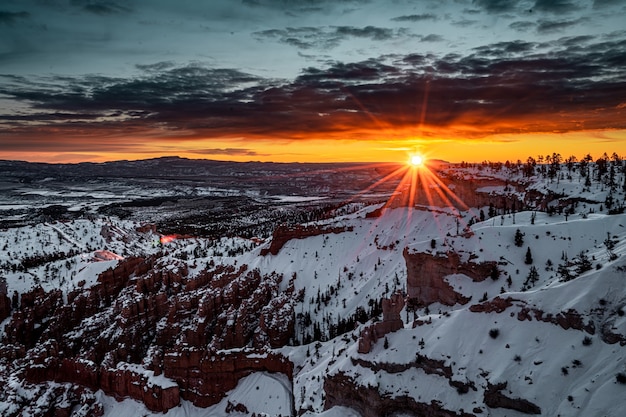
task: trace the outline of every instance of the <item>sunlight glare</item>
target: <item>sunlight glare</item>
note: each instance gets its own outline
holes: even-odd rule
[[[423,157],[421,155],[415,154],[410,156],[409,163],[414,167],[419,167],[423,165],[424,161]]]

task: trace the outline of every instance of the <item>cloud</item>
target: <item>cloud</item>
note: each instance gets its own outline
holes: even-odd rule
[[[464,19],[460,20],[454,21],[451,23],[455,26],[461,27],[463,28],[476,25],[476,24],[481,23],[477,20]]]
[[[532,8],[535,10],[558,14],[567,13],[581,9],[580,5],[574,2],[566,0],[537,0]]]
[[[350,26],[340,26],[335,28],[335,33],[344,37],[350,37],[367,38],[378,41],[391,39],[394,35],[394,31],[392,29],[375,27],[373,26],[368,26],[361,28]]]
[[[514,30],[522,32],[526,32],[535,27],[536,23],[535,22],[525,21],[517,21],[510,24],[509,27]]]
[[[375,41],[381,41],[390,40],[400,36],[404,36],[404,31],[372,26],[359,27],[349,26],[334,26],[330,27],[300,27],[294,28],[290,27],[283,29],[271,29],[262,31],[254,32],[253,36],[259,40],[270,39],[274,39],[282,43],[294,46],[303,49],[309,49],[313,48],[324,49],[334,48],[342,42],[352,38],[360,38],[369,39]]]
[[[439,18],[435,15],[430,13],[427,13],[423,14],[416,14],[399,16],[391,19],[392,21],[403,22],[418,22],[428,20],[436,21]]]
[[[501,133],[564,132],[603,129],[626,129],[626,110],[619,92],[626,88],[622,69],[626,67],[625,40],[598,40],[590,37],[568,37],[542,44],[519,41],[493,43],[465,53],[441,56],[415,54],[386,56],[350,63],[336,61],[323,66],[306,68],[294,80],[272,80],[233,69],[207,67],[199,64],[174,66],[167,62],[137,67],[145,72],[135,78],[111,78],[99,76],[29,78],[13,76],[0,76],[0,95],[31,107],[18,113],[0,112],[2,145],[15,149],[30,149],[47,146],[56,141],[64,150],[93,151],[93,146],[133,148],[127,138],[150,143],[167,140],[190,141],[209,138],[236,138],[245,141],[313,138],[365,140],[407,135],[407,130],[425,136],[478,138]],[[254,147],[199,148],[198,153],[222,155],[243,155]]]
[[[614,6],[623,6],[625,5],[623,0],[594,0],[593,5],[594,8],[602,8]]]
[[[430,35],[423,36],[421,37],[421,41],[424,42],[440,42],[444,40],[444,39],[441,35],[435,34],[428,34]]]
[[[474,0],[474,4],[485,9],[487,11],[491,13],[495,13],[508,12],[513,11],[517,6],[520,0]]]
[[[30,13],[24,11],[18,12],[0,11],[0,24],[11,25],[15,24],[20,20],[30,18]]]
[[[516,41],[504,42],[500,42],[475,48],[474,49],[478,54],[495,57],[502,57],[514,54],[527,54],[532,52],[537,48],[538,44],[534,42],[530,42],[518,40]]]
[[[110,1],[79,0],[71,0],[71,5],[80,7],[87,12],[94,14],[103,16],[104,15],[125,14],[131,11],[128,7],[120,5],[114,2]]]
[[[562,20],[558,21],[548,20],[540,20],[537,26],[537,32],[542,34],[562,31],[571,27],[577,26],[586,19],[583,18],[572,20]]]

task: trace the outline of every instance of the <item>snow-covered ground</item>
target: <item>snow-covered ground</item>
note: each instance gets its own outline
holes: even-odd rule
[[[137,232],[135,223],[112,218],[41,224],[0,231],[0,263],[9,294],[26,292],[37,285],[69,291],[83,281],[88,288],[101,272],[117,264],[117,260],[96,261],[94,251],[106,250],[121,256],[141,256],[165,249],[171,258],[188,263],[191,277],[205,269],[208,263],[244,265],[268,275],[274,272],[295,278],[295,292],[304,291],[304,300],[296,304],[295,344],[278,349],[295,364],[293,382],[281,375],[255,373],[241,380],[222,402],[210,408],[200,409],[185,401],[165,414],[151,413],[141,403],[128,399],[119,402],[98,391],[97,399],[105,406],[105,417],[146,416],[187,416],[292,415],[301,412],[310,417],[358,416],[357,410],[341,407],[325,410],[324,379],[342,372],[364,386],[375,386],[380,394],[392,397],[405,395],[425,404],[435,400],[454,413],[469,412],[492,416],[522,416],[520,412],[504,408],[490,408],[483,405],[486,385],[507,382],[504,392],[508,397],[525,399],[540,407],[544,416],[620,416],[626,406],[626,385],[617,382],[615,375],[626,372],[626,348],[619,343],[608,343],[603,331],[626,338],[626,288],[624,284],[626,265],[626,214],[608,214],[606,202],[610,194],[615,205],[624,204],[624,173],[616,173],[616,188],[596,179],[586,186],[586,178],[562,168],[554,181],[540,176],[525,178],[518,173],[473,167],[453,171],[467,179],[483,177],[526,183],[525,191],[562,194],[566,209],[559,212],[526,211],[499,213],[480,222],[478,212],[488,213],[489,206],[459,212],[450,208],[387,208],[381,217],[365,217],[380,206],[372,206],[314,224],[346,228],[342,233],[330,233],[288,241],[277,255],[260,256],[261,247],[246,239],[231,238],[208,242],[201,239],[179,239],[163,247],[157,234]],[[369,311],[376,302],[397,290],[406,291],[407,268],[403,255],[403,251],[435,253],[453,251],[474,262],[497,261],[500,278],[475,282],[460,273],[445,278],[455,291],[471,299],[467,304],[448,306],[436,303],[415,312],[415,318],[422,324],[414,326],[414,312],[403,310],[404,329],[387,335],[388,348],[380,340],[367,355],[357,352],[359,332],[379,316],[345,333],[331,336],[331,328],[360,310]],[[535,309],[546,315],[574,311],[595,328],[595,334],[535,319],[519,320],[522,308]],[[453,373],[450,379],[410,365],[420,356],[443,362]],[[472,312],[468,307],[497,298],[512,298],[512,305],[503,312]],[[407,364],[404,371],[372,370],[375,364]],[[47,257],[60,257],[23,269],[22,260]],[[479,188],[486,194],[511,193],[501,186]],[[473,384],[474,388],[461,393],[449,381]],[[303,344],[319,326],[321,339]],[[457,233],[459,222],[462,229],[471,222],[470,233]],[[489,334],[494,329],[499,330],[496,338]]]

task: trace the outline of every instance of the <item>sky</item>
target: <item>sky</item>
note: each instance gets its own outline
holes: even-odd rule
[[[626,155],[626,0],[124,0],[3,0],[0,4],[0,158],[48,162],[71,162],[153,158],[166,155],[240,161],[315,162],[404,161],[412,152],[453,162],[514,161],[549,154],[600,157],[603,152]]]

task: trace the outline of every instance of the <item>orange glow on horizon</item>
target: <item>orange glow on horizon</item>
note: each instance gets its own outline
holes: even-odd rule
[[[374,163],[379,162],[405,163],[413,149],[428,148],[428,158],[453,162],[469,162],[498,161],[525,162],[527,157],[559,153],[565,158],[573,154],[579,159],[589,153],[596,159],[604,153],[626,155],[626,130],[597,131],[564,133],[504,134],[478,138],[458,138],[446,136],[444,130],[440,136],[433,136],[434,132],[428,132],[428,136],[417,136],[409,131],[403,132],[384,128],[374,137],[373,132],[353,132],[346,134],[347,138],[309,138],[304,136],[296,139],[228,138],[202,139],[165,139],[153,140],[126,138],[124,147],[119,142],[112,145],[103,140],[102,148],[96,143],[89,149],[82,145],[77,151],[72,151],[70,146],[55,142],[48,146],[40,146],[36,150],[0,150],[0,160],[18,160],[53,163],[104,162],[118,160],[138,160],[169,156],[177,156],[192,159],[208,159],[241,162],[255,161],[288,163],[293,162],[309,163],[356,162]]]

